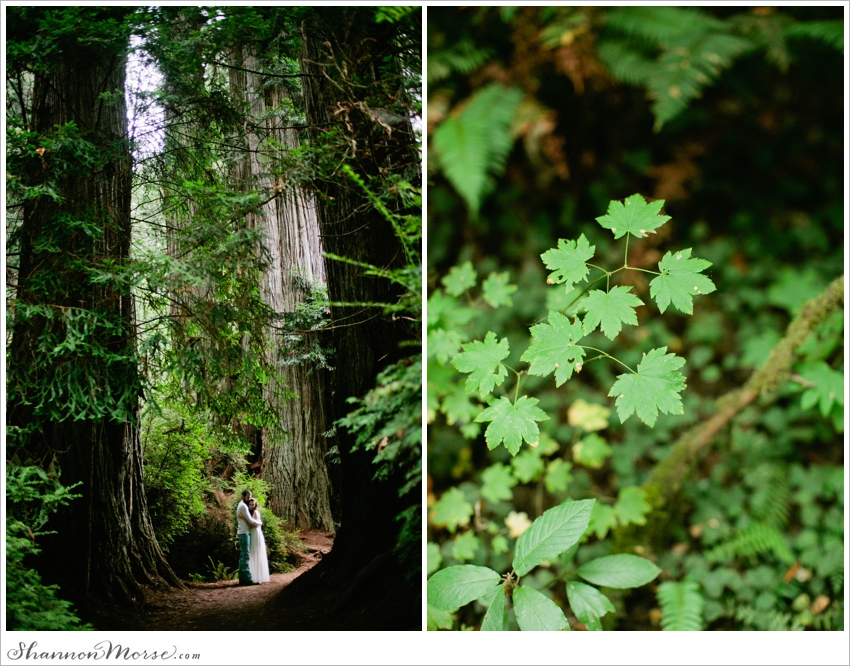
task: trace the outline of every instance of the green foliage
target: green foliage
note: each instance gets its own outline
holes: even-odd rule
[[[60,598],[61,591],[58,585],[44,585],[38,572],[30,567],[31,558],[38,555],[37,537],[51,533],[43,530],[51,513],[79,496],[71,493],[72,487],[63,487],[58,480],[58,469],[48,472],[38,467],[6,464],[6,586],[5,590],[6,626],[7,630],[35,631],[92,630],[90,625],[81,623],[74,611],[71,603]]]
[[[621,7],[607,13],[606,18],[612,37],[600,46],[600,56],[616,77],[624,81],[645,86],[653,99],[653,113],[656,118],[656,130],[682,112],[692,100],[699,97],[704,86],[716,79],[722,70],[729,67],[733,60],[753,47],[752,43],[734,33],[731,25],[695,8],[659,7]]]
[[[518,453],[523,440],[534,447],[539,440],[539,430],[536,422],[546,420],[550,418],[537,405],[538,399],[522,396],[514,404],[507,398],[503,396],[491,406],[483,410],[476,418],[476,422],[492,421],[484,433],[488,448],[493,449],[503,443],[513,456]]]
[[[730,540],[712,549],[704,555],[709,562],[730,562],[734,557],[751,558],[763,553],[771,553],[780,561],[789,565],[793,563],[794,557],[780,531],[773,527],[759,523],[756,523],[743,530]]]
[[[599,45],[599,55],[617,79],[630,84],[644,86],[652,100],[656,131],[683,112],[691,101],[700,97],[704,88],[713,82],[739,57],[757,48],[765,49],[767,58],[785,70],[789,61],[785,40],[804,38],[820,40],[837,49],[843,49],[843,21],[794,22],[786,16],[758,16],[739,14],[721,20],[698,8],[657,6],[653,7],[620,7],[607,12],[605,38]]]
[[[648,233],[653,233],[661,226],[671,218],[669,216],[661,215],[660,211],[664,204],[663,200],[648,203],[638,193],[627,198],[623,202],[611,201],[606,215],[596,218],[601,227],[611,230],[616,240],[627,234],[639,238],[644,238]]]
[[[439,501],[434,504],[431,520],[434,524],[445,526],[450,532],[454,532],[458,526],[463,526],[468,525],[474,508],[466,501],[462,492],[456,488],[452,488],[442,495]]]
[[[548,269],[552,271],[547,279],[547,284],[564,284],[567,292],[571,290],[574,284],[585,280],[589,271],[586,262],[595,255],[595,246],[590,246],[583,233],[577,241],[568,241],[564,239],[559,239],[557,248],[553,248],[542,254],[541,258]]]
[[[511,124],[522,97],[521,90],[493,84],[482,89],[472,97],[463,111],[444,122],[433,134],[433,144],[440,166],[448,179],[466,202],[471,215],[476,216],[481,204],[482,197],[493,189],[493,176],[501,172],[513,142]]]
[[[466,383],[466,390],[468,394],[478,391],[483,395],[489,394],[495,386],[500,386],[507,376],[507,371],[501,362],[510,354],[508,339],[497,340],[495,333],[489,331],[483,341],[474,341],[468,344],[462,345],[463,353],[459,354],[452,360],[452,364],[461,372],[469,373]]]
[[[525,575],[544,560],[550,559],[567,550],[579,540],[587,527],[594,500],[582,500],[584,501],[566,503],[547,511],[530,526],[517,540],[513,561],[514,568],[518,576]]]
[[[567,593],[570,605],[578,620],[585,624],[588,630],[595,631],[603,630],[599,619],[608,612],[615,612],[615,607],[611,601],[594,587],[578,581],[569,581],[567,585]]]
[[[595,499],[563,503],[543,513],[518,537],[514,550],[511,571],[503,577],[491,568],[472,565],[451,566],[437,571],[428,580],[428,606],[436,611],[454,611],[477,599],[488,608],[481,626],[482,631],[503,631],[509,629],[507,598],[511,598],[517,625],[523,631],[555,631],[570,630],[570,624],[561,607],[548,596],[530,584],[520,585],[520,579],[544,563],[549,564],[564,553],[570,559],[587,528]],[[574,573],[594,584],[616,588],[631,588],[641,586],[651,581],[660,573],[660,569],[646,559],[633,555],[620,554],[599,558],[583,564]],[[575,616],[590,629],[600,630],[599,617],[615,610],[612,602],[594,587],[569,579],[565,572],[566,592]],[[448,619],[435,617],[428,629],[445,627]]]
[[[142,417],[146,436],[143,441],[144,475],[148,509],[160,545],[166,550],[176,535],[184,533],[189,527],[192,518],[200,516],[206,509],[204,502],[205,493],[211,489],[211,484],[205,473],[206,462],[210,459],[213,446],[226,447],[226,444],[217,437],[207,418],[195,412],[188,406],[171,397],[167,402],[170,406],[158,414],[151,410]]]
[[[688,248],[679,252],[674,256],[672,252],[668,252],[659,263],[660,275],[652,280],[650,284],[650,292],[658,305],[659,310],[663,313],[671,302],[682,312],[686,314],[693,314],[693,296],[707,294],[715,291],[715,285],[708,277],[701,275],[702,271],[711,266],[710,262],[700,259],[690,257],[692,249]]]
[[[679,582],[668,581],[658,585],[657,596],[661,611],[661,621],[662,629],[666,631],[702,631],[703,625],[702,614],[705,603],[701,593],[699,584],[693,581],[686,580]]]
[[[606,352],[577,343],[600,326],[605,336],[612,340],[620,333],[623,324],[638,325],[635,308],[643,303],[631,293],[632,286],[610,286],[611,275],[629,268],[627,248],[623,266],[613,271],[604,271],[608,289],[591,290],[578,304],[586,313],[581,321],[577,315],[572,324],[565,315],[550,311],[549,322],[531,327],[532,343],[521,359],[530,363],[529,375],[546,375],[554,373],[557,387],[583,368],[586,350],[601,352],[593,360],[603,357],[614,358]],[[619,361],[631,374],[619,376],[609,393],[616,401],[619,416],[623,421],[634,413],[651,428],[655,425],[658,413],[680,414],[684,411],[679,393],[685,388],[684,376],[678,370],[685,361],[661,347],[647,352],[636,371]],[[523,438],[532,445],[537,441],[537,421],[545,420],[545,413],[536,407],[537,399],[521,396],[512,403],[506,396],[500,398],[476,417],[476,422],[492,421],[485,434],[489,448],[495,448],[503,441],[514,456],[518,452]],[[459,371],[469,373],[466,386],[468,394],[478,390],[483,397],[503,383],[508,370],[502,362],[510,353],[508,339],[498,340],[491,330],[483,340],[462,345],[463,352],[451,361]],[[663,280],[651,292],[663,312],[673,297],[679,309],[692,311],[690,296],[684,302],[681,291],[697,280],[707,293],[714,290],[713,281],[697,273],[709,266],[710,262],[690,258],[690,250],[684,250],[674,260],[669,252],[660,262],[656,280]],[[640,195],[632,195],[624,203],[612,202],[607,216],[598,218],[600,225],[613,231],[616,238],[633,236],[640,238],[655,230],[670,218],[657,214],[664,201],[647,204]],[[566,282],[568,290],[577,281],[586,279],[588,258],[592,257],[594,249],[582,235],[578,242],[566,241],[541,256],[549,269],[555,269],[548,282]],[[476,276],[470,266],[464,269],[463,289],[455,288],[456,296],[468,289]],[[669,261],[685,260],[684,269],[671,269]],[[453,287],[459,278],[455,277],[447,286]]]
[[[219,581],[234,580],[238,578],[238,571],[232,571],[220,561],[216,563],[210,555],[208,558],[210,563],[208,568],[209,574],[213,580],[217,582]]]
[[[679,394],[685,387],[684,377],[677,370],[684,364],[684,360],[667,352],[665,347],[649,351],[638,365],[636,373],[620,375],[608,395],[617,396],[616,405],[620,419],[624,420],[633,413],[637,413],[638,417],[651,427],[655,425],[659,411],[668,414],[683,414],[683,407]]]
[[[427,79],[430,86],[444,79],[454,72],[467,74],[477,69],[487,61],[491,55],[490,50],[479,49],[471,42],[467,40],[461,40],[448,48],[441,50],[429,51],[428,58]]]
[[[493,81],[509,81],[525,93],[513,123],[517,140],[494,190],[483,199],[476,219],[435,159],[429,160],[428,463],[430,509],[450,495],[463,500],[466,520],[451,532],[430,519],[428,541],[440,557],[436,571],[463,563],[508,573],[518,535],[546,510],[569,499],[595,498],[583,546],[538,566],[520,580],[559,604],[575,630],[576,619],[593,629],[569,591],[559,581],[594,558],[622,552],[648,554],[669,581],[693,581],[705,603],[691,618],[698,630],[840,629],[844,622],[844,502],[835,494],[844,476],[843,408],[811,369],[823,362],[834,383],[843,372],[844,315],[837,312],[799,349],[790,380],[759,396],[707,441],[690,441],[703,451],[672,480],[686,490],[660,512],[654,509],[658,489],[644,483],[676,461],[669,456],[689,431],[728,409],[754,369],[763,365],[797,311],[843,270],[843,204],[833,166],[842,161],[842,58],[824,39],[791,36],[790,26],[830,20],[837,35],[844,32],[837,8],[430,7],[428,27],[429,52],[453,51],[459,43],[483,55],[469,70],[447,69],[429,90],[429,121],[435,130],[459,113],[474,93]],[[653,430],[636,419],[592,418],[587,407],[615,408],[607,394],[625,369],[595,360],[603,351],[636,370],[643,354],[662,349],[688,361],[676,370],[688,384],[679,394],[684,414],[658,412]],[[504,447],[485,448],[477,415],[502,398],[534,397],[550,420],[538,422],[539,447],[523,446],[513,458]],[[634,309],[639,326],[623,324],[614,344],[597,328],[587,336],[554,329],[582,325],[581,288],[598,279],[589,289],[625,286],[645,304]],[[491,332],[510,352],[498,361],[508,374],[488,395],[468,394],[450,359]],[[429,610],[429,628],[518,629],[510,595],[486,596],[454,611]],[[654,594],[623,594],[604,588],[617,613],[596,606],[599,627],[633,630],[662,629],[672,618]],[[627,215],[626,197],[635,191],[649,193],[669,220],[653,233],[613,235],[630,224],[583,225],[612,206]],[[795,557],[787,564],[771,549],[711,562],[705,555],[734,541],[756,525],[769,525]],[[483,297],[483,278],[509,270],[517,289],[508,305],[494,306]],[[442,277],[465,264],[469,278],[456,299],[449,294]],[[454,557],[454,541],[470,533],[480,542],[471,560]],[[566,352],[592,346],[601,351],[559,356],[559,342]],[[431,340],[444,341],[438,353],[431,353]],[[668,94],[678,85],[681,101]]]
[[[789,39],[808,38],[822,41],[830,46],[843,52],[844,48],[844,25],[843,21],[835,20],[827,20],[825,21],[819,21],[797,22],[787,26],[784,31],[785,37]]]
[[[621,332],[622,324],[639,325],[634,308],[643,304],[641,300],[629,293],[631,286],[614,286],[607,293],[600,290],[592,290],[581,303],[582,308],[587,312],[582,324],[585,335],[591,333],[599,326],[606,337],[612,340]]]

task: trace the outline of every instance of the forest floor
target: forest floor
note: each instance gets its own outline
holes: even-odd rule
[[[307,550],[302,554],[298,568],[286,574],[272,574],[270,582],[248,587],[239,587],[237,581],[222,581],[211,583],[188,583],[184,589],[150,587],[146,589],[147,598],[144,603],[128,608],[103,604],[90,609],[93,615],[90,620],[98,630],[119,631],[226,631],[300,630],[301,620],[296,613],[282,613],[275,601],[282,590],[300,576],[315,566],[333,547],[332,536],[325,532],[311,531],[299,535]]]

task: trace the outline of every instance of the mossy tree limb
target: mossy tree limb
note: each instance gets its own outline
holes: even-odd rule
[[[674,521],[682,506],[677,500],[680,496],[684,483],[691,475],[700,455],[712,442],[716,434],[755,399],[776,390],[790,377],[797,350],[817,327],[844,302],[844,274],[831,283],[820,295],[806,302],[788,328],[784,337],[772,350],[766,362],[754,372],[744,386],[728,393],[716,400],[716,414],[694,426],[681,435],[668,455],[657,463],[643,487],[652,510],[645,526],[630,525],[618,527],[613,534],[618,550],[624,550],[637,543],[653,547],[661,545],[666,538],[667,526],[681,521]]]

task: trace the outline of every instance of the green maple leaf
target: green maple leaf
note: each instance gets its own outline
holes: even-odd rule
[[[616,525],[616,515],[613,507],[598,502],[593,506],[588,527],[588,533],[594,533],[599,539],[603,539],[611,528]]]
[[[501,385],[507,375],[507,370],[501,363],[510,353],[507,337],[498,342],[495,334],[491,331],[486,334],[484,341],[475,341],[471,343],[462,345],[463,352],[452,360],[452,364],[459,372],[471,373],[466,382],[466,393],[471,393],[478,389],[482,396],[491,392],[495,386]]]
[[[442,562],[442,556],[440,552],[440,548],[438,544],[430,542],[427,543],[427,576],[438,570]]]
[[[585,353],[585,349],[575,343],[584,336],[583,327],[578,318],[571,324],[567,316],[554,311],[549,311],[549,323],[543,323],[532,326],[530,330],[533,339],[531,345],[520,359],[530,363],[528,374],[544,376],[555,372],[556,388],[571,378],[574,368],[579,372]]]
[[[545,484],[548,492],[553,494],[566,491],[572,479],[571,471],[572,465],[562,459],[558,458],[553,460],[548,464],[545,477]]]
[[[697,258],[691,258],[692,250],[689,248],[676,253],[668,252],[658,264],[661,274],[652,280],[650,284],[650,293],[657,303],[659,310],[663,313],[671,302],[680,311],[687,314],[693,314],[693,298],[700,294],[707,294],[715,291],[716,287],[710,278],[700,273],[712,265],[709,261]]]
[[[435,291],[428,300],[427,317],[428,328],[436,327],[440,322],[444,328],[451,329],[466,325],[472,318],[475,314],[475,310],[465,305],[459,305],[456,298],[445,296],[442,291]]]
[[[445,526],[452,534],[458,526],[464,526],[469,524],[473,511],[472,505],[466,501],[464,494],[460,489],[453,487],[446,491],[432,507],[431,522],[438,526]]]
[[[607,293],[601,290],[595,290],[586,296],[582,304],[587,313],[583,322],[584,333],[589,334],[601,324],[601,330],[612,341],[621,330],[623,323],[637,326],[638,322],[634,308],[643,304],[638,297],[630,293],[632,286],[615,286]]]
[[[498,273],[492,272],[483,283],[482,288],[484,300],[493,307],[496,308],[502,305],[507,306],[512,306],[512,301],[511,295],[517,290],[517,286],[509,283],[510,277],[509,272]]]
[[[640,525],[645,525],[647,521],[645,515],[651,511],[651,507],[646,501],[645,491],[639,487],[629,487],[621,490],[619,493],[618,499],[614,506],[614,511],[620,524],[625,525],[631,524]]]
[[[516,455],[520,448],[523,439],[530,444],[537,444],[539,437],[539,429],[536,422],[550,419],[541,409],[536,406],[539,401],[535,398],[523,396],[517,400],[516,404],[512,404],[508,398],[502,397],[492,405],[484,410],[476,419],[477,422],[491,421],[485,432],[485,438],[489,449],[493,449],[503,442],[512,455]]]
[[[604,228],[609,229],[614,233],[614,238],[618,239],[628,233],[636,237],[641,238],[652,232],[669,220],[669,216],[658,214],[664,203],[664,199],[647,203],[640,194],[635,194],[622,201],[611,201],[606,215],[596,218],[597,222]]]
[[[482,472],[481,478],[482,482],[481,491],[481,495],[488,501],[494,503],[503,500],[510,500],[513,496],[512,489],[517,483],[509,468],[501,463],[495,463]]]
[[[477,274],[473,268],[471,262],[467,261],[463,265],[452,267],[448,275],[442,278],[442,284],[446,287],[446,292],[453,296],[459,296],[476,284]]]
[[[572,447],[573,458],[575,462],[594,469],[599,469],[603,465],[605,460],[612,454],[612,450],[605,441],[598,434],[592,433],[586,436]]]
[[[445,364],[450,357],[454,357],[460,349],[463,339],[458,331],[438,328],[428,331],[427,336],[427,346],[428,358],[436,358],[438,362]]]
[[[595,255],[595,246],[591,246],[583,233],[577,241],[559,239],[557,248],[552,248],[541,255],[543,262],[552,272],[547,279],[547,284],[559,284],[564,283],[568,292],[574,284],[585,279],[589,271],[585,262]]]
[[[819,361],[802,370],[799,375],[816,385],[806,389],[801,398],[801,406],[806,410],[818,403],[821,415],[825,417],[829,414],[834,403],[844,406],[844,375],[842,371],[833,370],[824,361]]]
[[[440,409],[445,414],[448,425],[454,425],[457,423],[471,423],[481,410],[480,406],[471,402],[468,395],[460,385],[454,385],[451,391],[443,400]]]
[[[480,540],[473,532],[469,531],[461,534],[456,537],[452,545],[452,556],[460,562],[465,562],[473,559],[477,550],[482,545]]]
[[[685,377],[677,370],[685,363],[684,359],[666,351],[666,346],[652,350],[645,355],[639,365],[637,374],[632,373],[619,375],[608,395],[612,397],[617,396],[616,405],[621,422],[634,413],[647,425],[653,428],[659,411],[668,414],[680,414],[684,412],[679,392],[685,389]]]
[[[522,454],[515,456],[511,462],[514,471],[514,475],[521,483],[528,483],[538,477],[543,470],[544,464],[539,453],[536,448],[528,448]]]

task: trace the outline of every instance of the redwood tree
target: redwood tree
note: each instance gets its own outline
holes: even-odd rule
[[[302,26],[305,107],[313,149],[330,148],[370,187],[391,189],[394,178],[419,184],[419,154],[405,104],[402,27],[418,41],[420,12],[415,9],[403,23],[377,21],[374,11],[355,8],[318,8],[308,15]],[[389,271],[402,268],[408,258],[392,224],[343,171],[337,170],[316,182],[319,222],[325,251],[333,257],[326,265],[331,311],[331,339],[336,361],[330,384],[330,409],[335,419],[350,412],[349,397],[363,395],[374,386],[377,374],[412,351],[401,342],[420,339],[419,323],[389,314],[379,305],[395,303],[404,296],[398,284],[379,275],[370,266]],[[403,506],[398,497],[399,483],[376,481],[374,461],[376,449],[357,447],[354,435],[338,427],[333,441],[341,456],[341,525],[331,555],[283,595],[282,602],[313,591],[341,586],[343,593],[337,605],[368,602],[381,594],[399,610],[393,626],[374,626],[382,629],[420,626],[419,577],[412,583],[396,560],[395,545],[399,529],[396,518]]]
[[[248,130],[243,138],[246,149],[245,156],[235,167],[236,186],[273,193],[256,213],[248,215],[247,224],[262,232],[268,261],[259,286],[263,299],[275,312],[291,317],[324,286],[325,274],[314,196],[298,184],[288,183],[275,174],[282,154],[299,146],[296,130],[290,128],[284,109],[289,96],[285,89],[265,79],[261,72],[263,65],[251,47],[236,46],[229,75],[233,93],[244,106]],[[268,400],[274,402],[279,418],[279,428],[253,429],[254,444],[261,456],[262,477],[270,483],[269,505],[273,512],[295,528],[330,531],[334,529],[330,506],[330,484],[326,464],[326,441],[323,433],[329,429],[324,408],[324,377],[320,368],[296,357],[305,343],[316,336],[312,332],[287,330],[271,337],[275,344],[269,351],[269,362],[277,367],[288,390],[294,394],[288,400],[276,401],[269,388],[266,392]],[[310,325],[308,315],[303,325]],[[322,304],[313,302],[314,309]]]
[[[20,205],[11,240],[20,250],[14,310],[8,324],[12,337],[7,364],[9,455],[13,462],[38,464],[59,473],[65,486],[79,483],[79,495],[52,524],[58,533],[44,542],[50,577],[61,580],[77,596],[101,596],[118,602],[137,598],[143,593],[139,583],[164,581],[181,585],[165,561],[148,518],[144,490],[138,416],[141,389],[134,335],[134,306],[128,285],[117,276],[130,253],[131,168],[124,93],[131,9],[119,7],[12,7],[8,8],[9,74],[16,81],[20,150],[13,152],[12,167]]]

